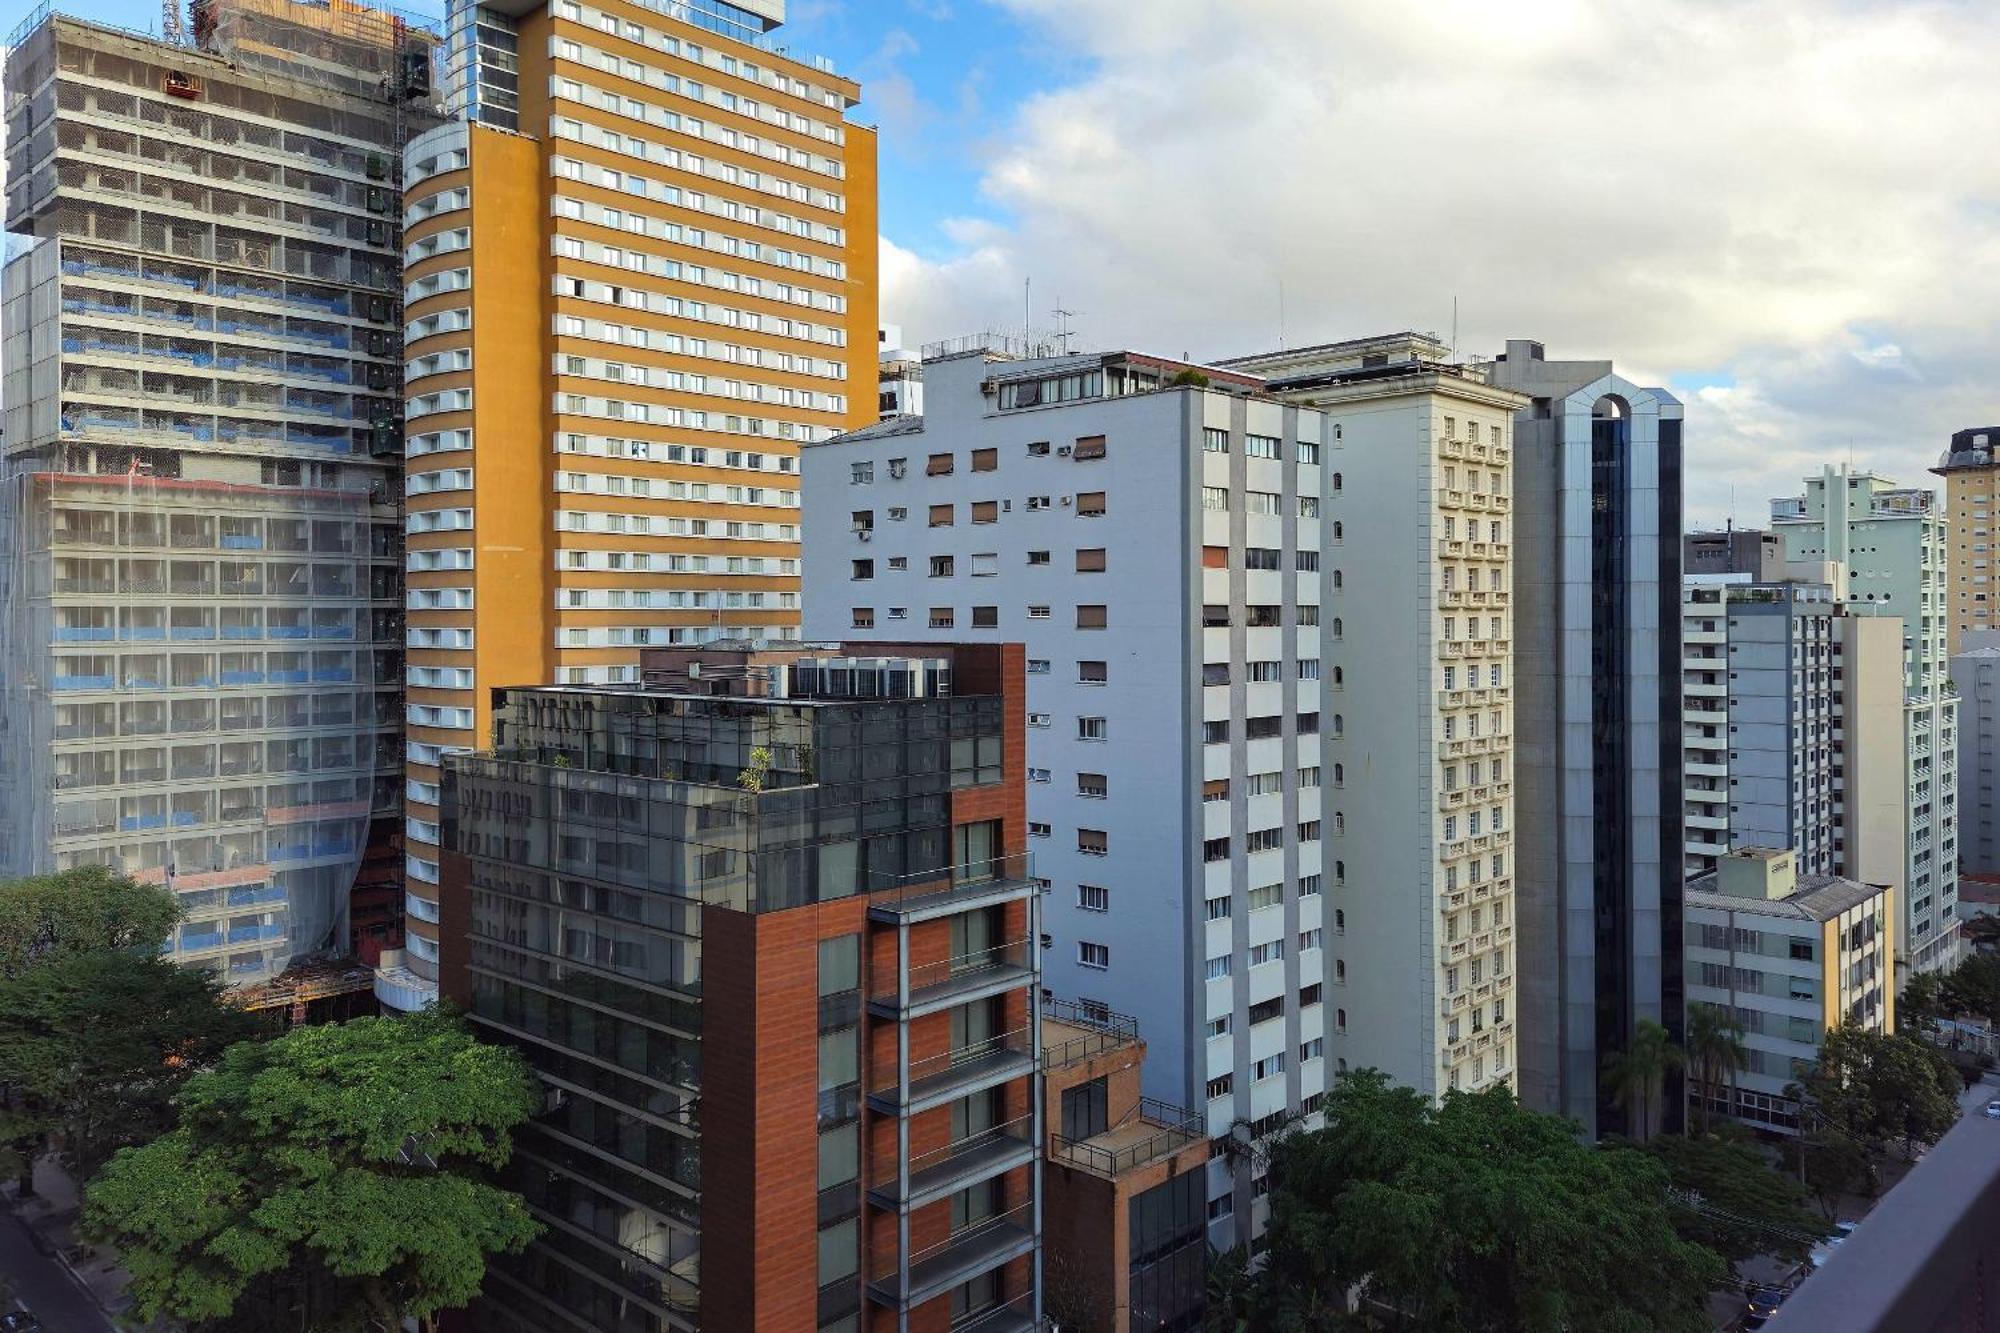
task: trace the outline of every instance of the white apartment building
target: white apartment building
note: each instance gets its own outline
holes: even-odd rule
[[[1751,847],[1734,848],[1709,871],[1689,883],[1684,897],[1687,1000],[1725,1010],[1742,1026],[1748,1062],[1724,1087],[1706,1090],[1715,1111],[1783,1133],[1797,1131],[1797,1103],[1787,1090],[1815,1058],[1826,1032],[1847,1023],[1877,1032],[1893,1031],[1895,994],[1893,947],[1894,891],[1890,886],[1800,871],[1796,854],[1786,849]]]
[[[1338,865],[1345,812],[1329,741],[1355,722],[1328,657],[1340,628],[1330,609],[1340,577],[1331,511],[1341,491],[1342,446],[1321,413],[1263,397],[1260,379],[1207,368],[1208,385],[1169,386],[1182,364],[1123,353],[1019,360],[971,351],[925,363],[926,415],[893,419],[804,449],[806,634],[835,639],[1023,641],[1028,658],[1029,842],[1046,892],[1044,978],[1051,991],[1136,1016],[1147,1037],[1146,1092],[1203,1110],[1210,1136],[1244,1141],[1316,1109],[1328,1080],[1342,999]],[[1247,1154],[1219,1154],[1209,1167],[1210,1240],[1225,1247],[1254,1234],[1267,1209]]]
[[[1335,1000],[1336,1058],[1353,1068],[1377,1067],[1427,1095],[1516,1081],[1514,701],[1513,418],[1527,397],[1487,384],[1479,370],[1449,363],[1445,347],[1429,336],[1405,333],[1231,360],[1227,366],[1268,376],[1272,394],[1324,412],[1330,451],[1326,559],[1331,568],[1323,633],[1340,721],[1325,739],[1336,833],[1331,845],[1335,946],[1328,980]]]
[[[1877,475],[1831,466],[1807,480],[1804,496],[1772,500],[1772,527],[1784,537],[1787,563],[1826,565],[1829,579],[1844,590],[1848,615],[1898,618],[1901,624],[1904,756],[1900,774],[1900,809],[1906,820],[1900,856],[1888,865],[1871,861],[1846,871],[1859,879],[1894,884],[1903,900],[1905,919],[1896,941],[1898,961],[1922,970],[1954,965],[1958,950],[1957,896],[1958,694],[1949,677],[1945,519],[1931,490],[1899,488]],[[1879,725],[1879,719],[1855,717],[1855,724]]]

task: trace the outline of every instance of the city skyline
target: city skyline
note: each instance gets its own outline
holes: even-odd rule
[[[1767,504],[1825,458],[1910,477],[1934,464],[1953,430],[1991,416],[1978,377],[1994,343],[1971,311],[2000,288],[1989,229],[2000,177],[1963,151],[2000,112],[1931,89],[1973,87],[2000,40],[2000,15],[1903,3],[1831,12],[1800,0],[1767,0],[1723,12],[1693,0],[1657,7],[1550,5],[1529,25],[1510,13],[1450,4],[1395,18],[1360,7],[1163,3],[1138,33],[1110,5],[1014,0],[802,0],[777,36],[795,52],[822,54],[864,87],[855,120],[882,127],[882,317],[919,342],[1023,323],[1045,324],[1069,308],[1079,349],[1130,346],[1206,360],[1402,327],[1434,332],[1466,355],[1492,356],[1528,328],[1564,357],[1614,346],[1639,379],[1669,388],[1688,408],[1690,527],[1755,526]],[[114,0],[105,20],[156,29],[156,5]],[[1623,48],[1615,83],[1592,76],[1608,52]]]

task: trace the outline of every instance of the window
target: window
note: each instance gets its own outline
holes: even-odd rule
[[[1225,1036],[1229,1034],[1233,1028],[1232,1016],[1226,1014],[1208,1021],[1205,1034],[1210,1038]]]
[[[1202,507],[1207,510],[1223,511],[1229,508],[1229,492],[1226,487],[1204,486],[1201,495]]]
[[[856,607],[852,609],[851,628],[862,629],[873,629],[875,621],[873,608]]]
[[[1048,837],[1052,835],[1052,827],[1049,823],[1037,821],[1030,821],[1028,828],[1030,837]]]
[[[997,470],[997,463],[998,452],[997,448],[974,449],[971,453],[970,468],[971,472],[988,472]]]
[[[851,579],[857,581],[872,579],[874,574],[874,564],[873,560],[857,559],[852,561]]]
[[[1210,1100],[1229,1096],[1232,1091],[1233,1080],[1231,1075],[1226,1074],[1207,1080],[1205,1087],[1206,1096]],[[1210,1203],[1210,1211],[1212,1216],[1226,1216],[1233,1212],[1233,1196],[1226,1195]],[[1225,1204],[1218,1213],[1217,1204]]]
[[[1105,661],[1078,661],[1078,683],[1102,684],[1108,682],[1108,667]]]
[[[1108,945],[1079,940],[1078,947],[1078,962],[1080,966],[1101,970],[1109,968],[1110,952]]]
[[[928,523],[930,527],[952,526],[954,522],[954,506],[950,504],[934,504],[928,507]]]
[[[1096,912],[1107,912],[1109,904],[1109,890],[1103,886],[1081,884],[1077,885],[1077,907],[1082,910]]]
[[[1226,802],[1229,798],[1230,784],[1228,778],[1208,780],[1204,782],[1202,800],[1206,803]]]
[[[1246,512],[1252,514],[1274,515],[1280,513],[1280,496],[1276,493],[1250,490],[1246,490],[1244,507]]]
[[[1229,919],[1233,914],[1233,901],[1229,896],[1205,899],[1205,919],[1211,921]]]
[[[1271,962],[1280,961],[1285,957],[1285,945],[1283,939],[1251,946],[1249,962],[1253,967]]]
[[[1280,457],[1279,441],[1276,437],[1251,434],[1245,437],[1244,453],[1248,457],[1274,460]]]
[[[954,457],[951,453],[930,454],[927,463],[926,474],[930,476],[949,475],[954,472]]]
[[[974,577],[981,577],[997,575],[998,569],[998,553],[975,553],[971,555],[970,574]]]
[[[1259,1081],[1283,1074],[1285,1065],[1283,1053],[1277,1053],[1254,1062],[1252,1070],[1254,1080]]]
[[[955,571],[954,557],[949,555],[930,556],[929,569],[929,576],[933,578],[951,577]]]
[[[1104,458],[1106,454],[1106,438],[1101,436],[1077,437],[1073,449],[1073,460],[1084,461]]]
[[[971,628],[997,628],[998,624],[997,606],[973,606],[971,610]]]
[[[1108,836],[1104,831],[1089,829],[1078,829],[1077,849],[1080,854],[1101,856],[1108,854]]]
[[[953,608],[940,608],[932,607],[929,612],[929,627],[934,629],[949,628],[955,627],[955,614]]]
[[[1297,461],[1301,464],[1318,464],[1320,460],[1320,445],[1314,442],[1300,441],[1297,445]]]
[[[1323,948],[1323,931],[1318,927],[1300,932],[1298,939],[1298,948],[1302,951]]]
[[[1204,744],[1225,744],[1229,741],[1230,725],[1227,720],[1208,720],[1203,723]]]
[[[1079,772],[1077,776],[1077,794],[1082,797],[1100,799],[1108,797],[1108,779],[1106,775],[1100,774]]]
[[[1040,604],[1030,604],[1027,608],[1027,617],[1032,620],[1045,620],[1051,618],[1051,609],[1048,605]]]
[[[1282,905],[1283,895],[1283,884],[1269,884],[1252,889],[1249,895],[1249,908],[1253,911]]]
[[[1106,550],[1102,548],[1079,548],[1075,553],[1075,568],[1077,572],[1104,572],[1106,568]]]
[[[1298,1053],[1299,1059],[1303,1061],[1322,1058],[1324,1049],[1324,1038],[1313,1038],[1300,1045]]]
[[[1106,606],[1099,604],[1081,604],[1076,607],[1076,629],[1105,629],[1108,623]]]
[[[1214,958],[1210,958],[1205,961],[1205,980],[1212,981],[1227,978],[1233,974],[1233,959],[1229,956],[1225,955]]]
[[[1029,550],[1027,554],[1027,563],[1031,566],[1051,564],[1051,553],[1046,550]]]
[[[1277,570],[1282,568],[1282,552],[1274,548],[1246,547],[1244,554],[1244,568],[1251,570]]]
[[[1231,839],[1227,837],[1205,839],[1203,850],[1205,863],[1214,863],[1228,860],[1231,853]]]
[[[1029,442],[1026,446],[1027,456],[1048,456],[1050,449],[1050,444],[1046,440],[1036,442]]]
[[[1229,434],[1226,428],[1204,428],[1203,450],[1210,453],[1227,454],[1229,450]]]
[[[1319,498],[1315,496],[1301,496],[1299,500],[1299,517],[1303,518],[1318,519],[1320,515],[1320,505]]]
[[[1090,493],[1078,493],[1076,497],[1076,511],[1079,516],[1103,516],[1106,512],[1106,500],[1104,492],[1092,492]]]
[[[1077,736],[1078,740],[1102,741],[1107,739],[1107,727],[1106,718],[1099,716],[1078,716],[1077,721]]]
[[[989,524],[997,522],[999,515],[999,506],[997,501],[976,501],[971,504],[970,520],[974,524]]]
[[[867,484],[873,482],[873,462],[856,462],[851,465],[851,484]]]

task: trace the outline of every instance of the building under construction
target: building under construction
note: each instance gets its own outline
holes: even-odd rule
[[[432,34],[397,17],[339,1],[199,0],[184,25],[170,12],[166,40],[40,12],[14,34],[5,67],[7,230],[32,238],[4,272],[4,433],[0,442],[0,876],[100,863],[172,887],[187,909],[172,952],[242,984],[266,984],[294,961],[348,952],[349,896],[369,845],[396,833],[402,781],[401,291],[399,145],[431,123]]]

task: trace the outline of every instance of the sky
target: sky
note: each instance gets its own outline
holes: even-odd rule
[[[1551,358],[1611,358],[1630,380],[1669,387],[1687,406],[1689,525],[1754,524],[1823,462],[1847,462],[1921,485],[1952,430],[2000,420],[2000,102],[1989,86],[2000,57],[2000,6],[1969,0],[1473,0],[846,0],[793,0],[780,40],[831,59],[865,86],[852,118],[881,129],[882,319],[902,326],[905,344],[1022,324],[1024,303],[1038,328],[1064,307],[1078,347],[1126,347],[1205,359],[1407,328],[1454,336],[1460,356],[1493,355],[1509,336],[1543,341]],[[74,0],[119,22],[155,27],[158,9],[132,0]]]

